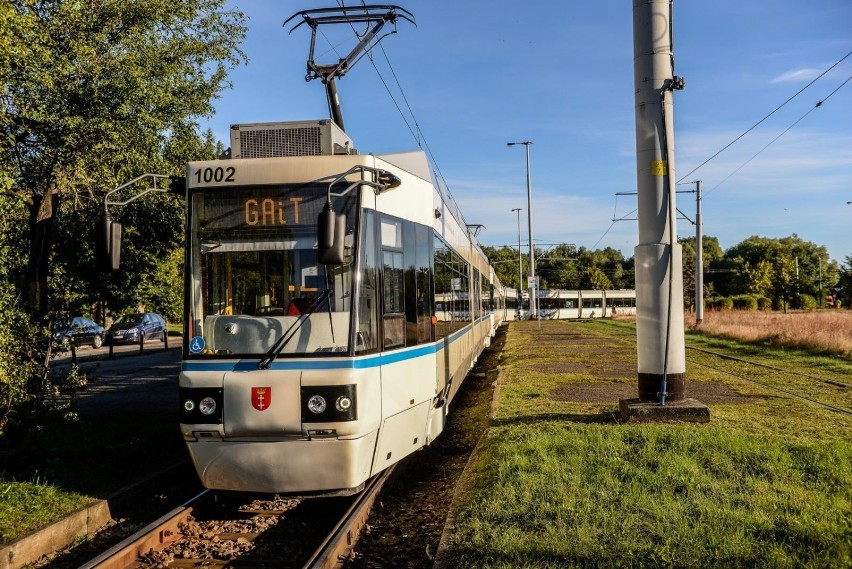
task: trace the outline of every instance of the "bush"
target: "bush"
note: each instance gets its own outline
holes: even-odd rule
[[[767,311],[772,310],[772,301],[770,298],[761,296],[757,298],[758,309],[762,311]]]
[[[37,363],[43,353],[38,347],[47,343],[38,330],[32,326],[27,315],[8,301],[9,297],[0,291],[0,312],[4,315],[0,322],[0,437],[5,434],[8,427],[23,408],[32,403],[36,404],[43,400],[43,396],[46,390],[46,374],[43,366]]]
[[[758,304],[757,299],[749,295],[739,295],[731,299],[734,307],[740,310],[750,310],[754,311],[758,309]]]
[[[801,294],[800,296],[799,307],[804,310],[811,311],[817,310],[818,306],[816,298],[811,295],[807,294]]]
[[[789,301],[785,301],[785,299],[777,297],[772,300],[772,309],[776,311],[783,311],[791,308]]]
[[[727,297],[719,297],[705,303],[708,308],[718,310],[731,310],[734,306],[732,298]]]

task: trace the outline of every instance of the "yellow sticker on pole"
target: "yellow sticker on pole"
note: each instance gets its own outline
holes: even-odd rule
[[[653,176],[666,176],[666,161],[662,160],[653,160],[651,164],[651,172]]]

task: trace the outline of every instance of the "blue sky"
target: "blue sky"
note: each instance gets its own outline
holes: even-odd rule
[[[418,149],[415,120],[468,223],[485,224],[478,237],[482,244],[518,246],[517,206],[523,208],[520,231],[526,249],[526,165],[523,146],[506,147],[508,141],[532,140],[531,157],[534,240],[537,248],[563,242],[591,248],[615,247],[631,257],[638,238],[637,221],[613,222],[613,218],[630,217],[637,197],[614,195],[636,189],[633,80],[632,3],[628,0],[510,2],[505,0],[397,1],[416,16],[417,27],[404,22],[373,52],[376,68],[365,57],[338,84],[346,130],[362,154]],[[685,77],[686,89],[675,94],[675,173],[679,180],[852,51],[852,0],[738,0],[676,0],[674,6],[675,74]],[[705,235],[716,236],[725,250],[752,235],[778,238],[793,234],[827,248],[833,260],[842,261],[852,250],[852,158],[852,80],[825,100],[852,75],[852,55],[716,158],[686,178],[703,181]],[[229,124],[326,118],[328,113],[322,84],[304,81],[310,33],[304,25],[289,35],[282,22],[300,9],[334,6],[334,1],[229,0],[249,17],[249,32],[244,48],[250,62],[231,73],[232,87],[216,103],[216,116],[201,122],[227,144]],[[694,195],[678,194],[678,208],[694,219]],[[677,221],[679,237],[695,235],[690,221]],[[406,115],[407,126],[382,82],[382,78]],[[771,141],[812,109],[811,113],[770,145]],[[337,60],[334,51],[317,61]],[[317,56],[330,47],[319,41]]]

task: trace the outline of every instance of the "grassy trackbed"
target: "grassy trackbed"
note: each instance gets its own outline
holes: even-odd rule
[[[687,393],[707,393],[712,418],[710,424],[622,424],[617,419],[617,398],[635,387],[635,335],[632,323],[605,321],[578,323],[550,321],[513,323],[507,336],[493,421],[461,485],[447,567],[851,567],[852,558],[852,418],[691,363],[687,353]],[[817,399],[850,409],[849,394],[839,387],[819,385]],[[812,363],[800,353],[790,363],[762,351],[775,365],[814,372]],[[852,361],[834,360],[831,378],[852,378]]]

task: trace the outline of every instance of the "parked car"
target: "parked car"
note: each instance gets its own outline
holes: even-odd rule
[[[107,333],[107,339],[114,345],[124,343],[139,343],[149,339],[160,339],[164,341],[167,333],[167,326],[165,320],[159,315],[155,313],[134,313],[120,316],[110,327]]]
[[[104,328],[88,318],[80,316],[65,318],[59,318],[54,322],[53,329],[53,339],[62,349],[66,349],[70,348],[72,340],[76,346],[87,344],[91,344],[94,348],[99,348],[103,343],[105,336]]]

